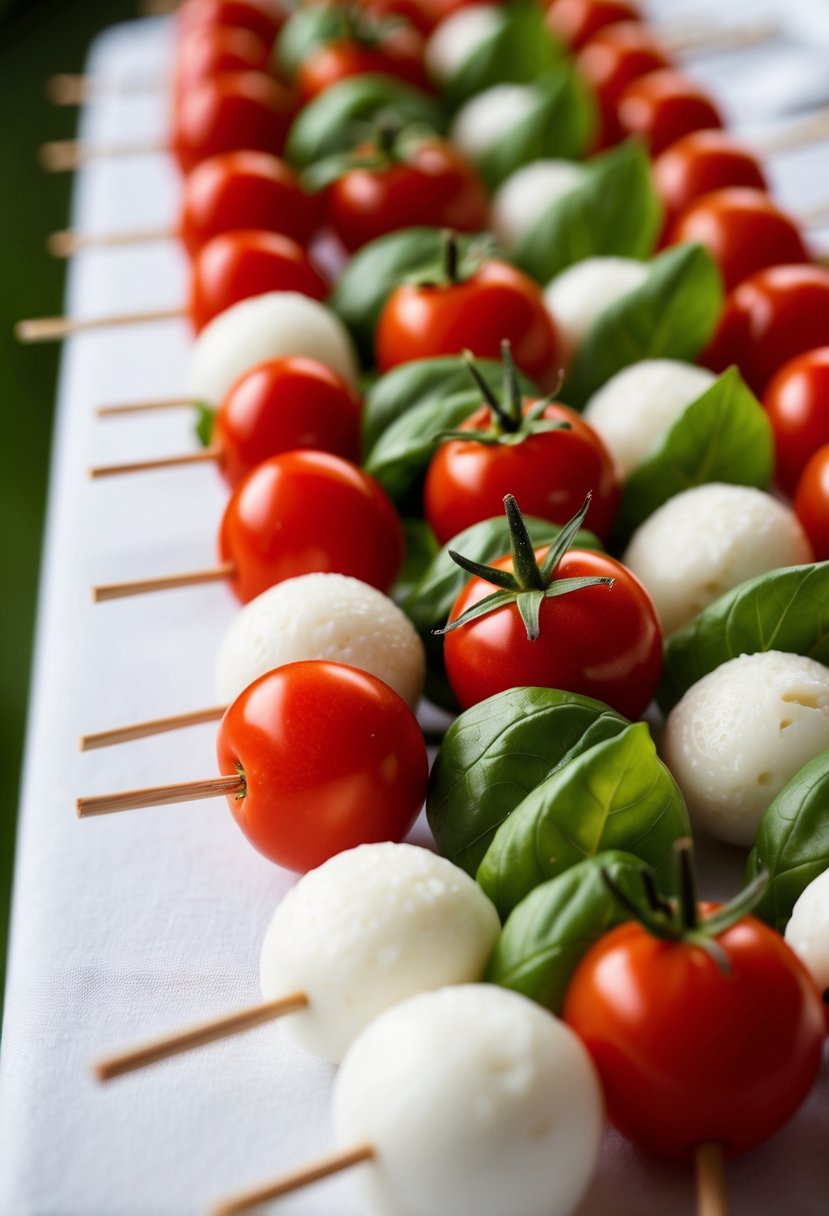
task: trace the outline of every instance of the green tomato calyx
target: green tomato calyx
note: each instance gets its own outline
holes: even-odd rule
[[[441,232],[441,248],[437,257],[432,257],[401,279],[403,283],[426,289],[447,289],[465,282],[474,277],[494,253],[494,243],[490,234],[482,234],[466,244],[461,241],[460,234],[448,228]]]

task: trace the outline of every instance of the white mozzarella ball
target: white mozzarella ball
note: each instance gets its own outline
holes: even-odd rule
[[[716,598],[745,581],[770,570],[813,561],[812,549],[800,524],[792,510],[765,492],[749,487],[712,483],[683,491],[667,501],[635,531],[622,560],[651,594],[666,637],[688,623]]]
[[[218,315],[200,332],[193,345],[190,370],[190,388],[195,398],[215,406],[219,404],[238,377],[252,366],[263,361],[284,356],[305,356],[317,359],[353,384],[357,383],[358,363],[352,340],[339,318],[322,304],[299,293],[283,291],[267,293],[241,301]]]
[[[692,686],[669,714],[661,743],[662,756],[680,786],[693,821],[721,840],[745,846],[752,845],[762,814],[779,791],[805,763],[829,745],[829,668],[801,655],[770,651],[740,656],[721,665]]]
[[[511,131],[534,107],[537,95],[530,85],[504,84],[487,89],[471,99],[459,110],[453,122],[450,133],[450,140],[464,156],[473,161],[479,158],[502,139],[508,138]]]
[[[304,876],[278,906],[264,939],[260,967],[262,994],[266,1001],[300,991],[308,997],[308,1007],[284,1020],[285,1029],[301,1046],[324,1059],[339,1061],[353,1039],[380,1013],[416,993],[480,979],[501,927],[496,911],[481,889],[465,872],[431,851],[408,844],[381,843],[362,846],[339,854]]]
[[[706,369],[672,359],[651,359],[632,364],[615,375],[591,397],[584,411],[584,417],[602,438],[614,461],[618,477],[622,480],[628,477],[691,404],[705,393],[717,377]]]
[[[333,1124],[338,1148],[370,1143],[377,1155],[358,1175],[371,1216],[567,1216],[581,1200],[595,1167],[602,1128],[602,1096],[588,1052],[570,1028],[527,998],[492,985],[469,985],[416,996],[384,1014],[359,1037],[344,1060],[333,1090]]]
[[[821,993],[829,991],[829,869],[814,879],[803,891],[795,904],[784,935],[788,944],[799,957],[811,974]]]
[[[425,63],[429,74],[438,84],[444,84],[452,80],[483,43],[493,36],[503,22],[503,13],[497,5],[482,4],[469,6],[459,10],[440,22],[427,41],[425,49]]]
[[[564,160],[546,159],[532,162],[520,168],[503,182],[492,199],[491,228],[500,244],[508,249],[533,228],[540,219],[554,204],[581,184],[587,175],[583,166]]]
[[[627,258],[608,256],[587,258],[567,268],[549,283],[544,292],[545,304],[557,327],[565,363],[570,361],[589,330],[608,307],[640,286],[648,276],[649,268],[647,263]]]
[[[262,674],[284,664],[311,659],[324,659],[339,662],[370,672],[391,687],[414,709],[422,692],[425,674],[424,646],[410,621],[391,599],[372,587],[352,577],[329,573],[314,573],[278,583],[248,603],[236,614],[220,646],[216,661],[215,682],[218,701],[229,702]]]

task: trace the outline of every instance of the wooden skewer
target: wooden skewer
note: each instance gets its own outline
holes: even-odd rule
[[[749,48],[772,40],[780,34],[780,26],[772,21],[749,20],[729,25],[716,26],[697,24],[678,25],[672,29],[668,26],[662,28],[658,36],[669,51],[675,54],[701,54]]]
[[[95,412],[96,416],[101,418],[118,416],[138,413],[185,408],[193,408],[198,404],[193,397],[180,397],[133,403],[99,406]]]
[[[214,568],[148,579],[96,586],[92,590],[94,603],[152,592],[196,585],[229,579],[233,577],[236,571],[235,563],[228,561]]]
[[[829,106],[825,106],[788,124],[784,129],[752,140],[765,155],[773,155],[795,150],[829,138]]]
[[[89,469],[89,476],[94,479],[131,473],[163,469],[207,462],[218,462],[221,458],[221,450],[216,446],[210,446],[195,452],[168,457],[159,458],[142,461],[93,467]]]
[[[150,77],[121,80],[78,74],[60,73],[52,76],[47,80],[46,93],[48,100],[56,106],[73,106],[82,105],[97,97],[106,96],[125,96],[158,91],[161,86],[159,81]]]
[[[155,310],[138,313],[86,318],[56,317],[29,319],[17,322],[14,331],[16,337],[21,343],[29,344],[63,339],[76,333],[95,329],[160,321],[186,317],[186,311],[180,308]]]
[[[76,140],[48,141],[40,147],[39,157],[42,167],[49,172],[61,172],[74,170],[90,160],[161,154],[167,152],[168,148],[160,141],[142,143],[110,144],[91,144]]]
[[[274,1000],[260,1003],[198,1024],[185,1030],[156,1039],[139,1047],[103,1058],[93,1065],[94,1076],[100,1081],[104,1082],[163,1060],[235,1034],[243,1032],[307,1007],[309,998],[303,993],[299,992]]]
[[[220,720],[226,711],[227,705],[212,707],[196,711],[154,719],[124,727],[116,728],[81,736],[78,741],[79,750],[86,751],[93,750],[179,729]]]
[[[244,783],[238,774],[228,774],[211,778],[96,796],[81,797],[75,800],[78,818],[86,818],[100,815],[207,798],[244,791]]]
[[[695,1160],[697,1179],[697,1206],[698,1216],[728,1216],[728,1204],[723,1153],[720,1144],[702,1144],[696,1149]]]
[[[242,1191],[219,1202],[210,1210],[210,1216],[236,1216],[264,1203],[303,1188],[308,1185],[372,1160],[376,1158],[376,1152],[372,1145],[364,1144],[353,1148],[331,1153],[286,1174],[277,1180]]]
[[[47,248],[52,255],[59,258],[68,258],[80,251],[90,248],[126,246],[141,243],[157,242],[177,238],[177,232],[172,228],[152,228],[148,229],[96,234],[88,234],[66,230],[58,231],[47,237]]]

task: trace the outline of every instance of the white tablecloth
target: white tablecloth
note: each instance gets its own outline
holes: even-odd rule
[[[202,1212],[211,1199],[323,1151],[328,1145],[327,1101],[332,1070],[293,1047],[273,1025],[99,1088],[90,1080],[89,1061],[105,1050],[256,1000],[258,945],[273,908],[292,880],[252,852],[219,800],[79,822],[73,812],[73,796],[213,774],[213,726],[81,755],[74,744],[78,733],[212,703],[212,655],[237,606],[228,590],[216,585],[93,607],[88,593],[91,583],[209,565],[225,492],[213,468],[205,467],[91,483],[83,475],[90,463],[185,451],[191,444],[187,414],[151,415],[104,424],[92,418],[93,405],[185,391],[188,338],[183,321],[80,336],[67,344],[63,360],[15,888],[12,944],[0,1069],[0,1213],[4,1216],[181,1216]],[[824,1079],[798,1117],[770,1144],[729,1167],[734,1213],[815,1216],[829,1209],[829,1087]],[[779,47],[780,65],[764,51],[700,60],[697,74],[719,90],[736,120],[768,120],[775,109],[829,99],[828,49]],[[67,306],[78,315],[164,306],[182,300],[185,272],[184,256],[171,244],[90,253],[72,263]],[[73,221],[78,228],[104,230],[166,222],[175,213],[176,175],[164,156],[154,156],[90,165],[78,178]],[[609,1132],[598,1175],[582,1216],[691,1213],[694,1193],[689,1172],[645,1158]],[[107,32],[95,44],[89,69],[106,77],[153,74],[168,47],[164,23],[144,21]],[[85,112],[84,135],[99,138],[145,138],[164,129],[163,100],[147,95],[102,98]],[[824,146],[776,161],[773,174],[783,200],[802,205],[829,196],[829,150]],[[359,1216],[360,1208],[347,1177],[282,1202],[284,1216]],[[721,893],[738,882],[741,857],[708,847],[702,859],[709,889]]]

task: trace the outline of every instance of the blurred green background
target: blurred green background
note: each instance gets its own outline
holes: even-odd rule
[[[45,139],[73,136],[77,111],[53,107],[45,97],[45,81],[51,73],[81,71],[88,45],[101,28],[137,16],[137,0],[21,0],[0,0],[0,234],[0,395],[5,423],[5,439],[0,448],[0,524],[3,544],[2,635],[6,640],[0,671],[0,979],[4,972],[16,817],[49,456],[59,350],[48,346],[23,348],[12,339],[12,325],[22,317],[52,314],[61,311],[64,267],[45,252],[45,235],[67,224],[71,175],[46,175],[37,164],[37,146]]]

